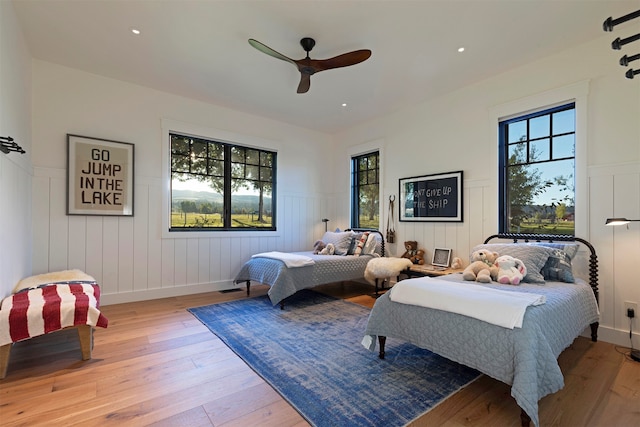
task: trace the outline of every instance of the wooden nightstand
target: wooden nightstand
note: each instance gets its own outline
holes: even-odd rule
[[[462,273],[463,269],[456,269],[450,268],[436,267],[432,265],[417,265],[413,264],[409,269],[404,270],[400,273],[405,275],[409,278],[418,277],[425,277],[423,276],[435,277],[458,273]]]

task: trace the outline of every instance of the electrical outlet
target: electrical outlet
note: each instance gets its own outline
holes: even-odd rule
[[[623,310],[624,315],[628,317],[627,314],[629,309],[633,310],[635,314],[635,317],[638,317],[640,314],[638,311],[638,304],[635,302],[624,301],[624,306],[624,312]]]

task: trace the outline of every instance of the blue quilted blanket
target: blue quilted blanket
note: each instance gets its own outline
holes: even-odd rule
[[[309,288],[322,284],[338,282],[363,278],[367,263],[372,259],[374,255],[348,256],[326,255],[317,255],[312,252],[294,252],[293,254],[303,255],[312,258],[315,264],[302,267],[288,268],[283,261],[269,258],[252,258],[244,264],[234,280],[237,283],[249,280],[271,286],[268,292],[271,301],[274,305],[302,289]]]

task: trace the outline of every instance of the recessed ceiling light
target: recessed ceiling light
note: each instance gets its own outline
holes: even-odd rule
[[[460,47],[459,49],[458,47],[458,52],[464,52],[465,48],[464,47]]]
[[[346,107],[347,105],[347,103],[342,103],[341,105],[342,107]]]
[[[131,31],[133,34],[138,35],[141,33],[140,30],[136,29],[137,28],[132,28]]]

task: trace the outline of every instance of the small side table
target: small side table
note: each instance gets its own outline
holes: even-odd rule
[[[437,277],[451,274],[460,273],[464,270],[462,269],[458,269],[438,267],[431,265],[423,264],[425,265],[419,265],[415,264],[400,273],[405,275],[409,278],[429,276],[430,277]]]

